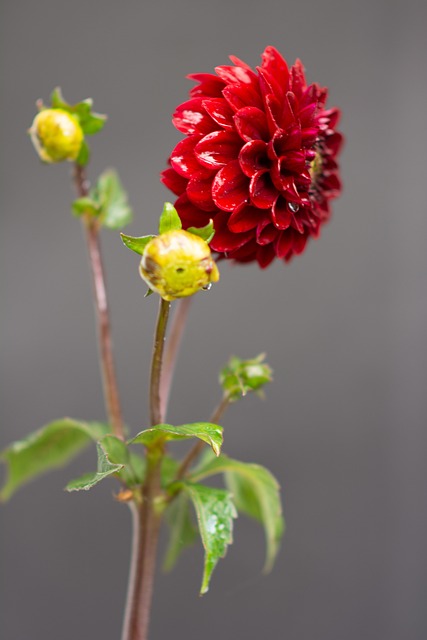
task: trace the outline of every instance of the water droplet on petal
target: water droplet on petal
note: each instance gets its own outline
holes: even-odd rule
[[[201,288],[205,291],[209,291],[212,287],[212,283],[209,283],[205,285]]]
[[[289,202],[288,205],[289,210],[293,213],[297,213],[298,212],[300,207],[298,203],[293,202]]]

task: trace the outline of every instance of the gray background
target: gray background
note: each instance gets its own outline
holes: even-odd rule
[[[158,575],[150,638],[333,640],[420,640],[427,637],[426,576],[427,255],[426,176],[426,4],[420,1],[366,0],[284,0],[195,2],[12,0],[3,2],[0,39],[3,89],[1,99],[1,446],[62,415],[95,419],[103,417],[86,255],[79,225],[68,212],[72,193],[68,166],[45,167],[39,163],[25,134],[34,114],[34,101],[60,83],[70,102],[92,95],[97,109],[110,115],[105,132],[93,140],[92,178],[108,164],[118,167],[137,214],[129,233],[153,233],[163,200],[170,198],[157,177],[179,135],[169,121],[175,105],[185,100],[191,83],[183,78],[189,72],[210,71],[233,53],[255,66],[265,45],[275,44],[290,61],[301,56],[310,79],[330,87],[330,102],[343,108],[342,128],[347,140],[341,166],[346,191],[335,204],[332,224],[289,267],[277,263],[263,273],[256,267],[222,266],[222,282],[195,300],[174,388],[170,419],[176,423],[204,419],[219,397],[216,374],[231,352],[248,357],[265,350],[276,374],[265,404],[252,397],[231,409],[225,421],[226,451],[246,461],[259,461],[273,470],[281,482],[288,528],[276,568],[270,576],[262,577],[263,537],[260,528],[243,519],[236,524],[235,543],[215,573],[209,596],[197,598],[202,566],[201,550],[186,553],[173,575]],[[126,507],[111,502],[112,481],[86,494],[63,494],[64,483],[94,465],[93,450],[67,468],[28,486],[1,510],[0,635],[3,640],[119,639],[127,572],[130,520]],[[154,297],[144,301],[135,258],[122,247],[116,233],[103,233],[120,383],[127,422],[136,430],[146,424],[147,369],[156,304]]]

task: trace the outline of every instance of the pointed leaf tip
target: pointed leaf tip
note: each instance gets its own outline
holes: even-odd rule
[[[171,203],[167,202],[164,205],[159,221],[159,233],[160,235],[167,232],[182,229],[182,224],[179,216],[177,211]]]

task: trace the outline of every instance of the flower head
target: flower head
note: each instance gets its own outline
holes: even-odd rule
[[[212,257],[208,244],[201,238],[189,232],[180,229],[168,231],[150,240],[145,247],[140,264],[140,272],[141,276],[153,291],[157,292],[162,298],[169,301],[179,298],[191,296],[201,289],[210,289],[211,283],[219,281],[219,271]]]
[[[276,256],[287,261],[304,250],[308,237],[318,237],[321,225],[330,218],[330,200],[338,196],[341,189],[336,158],[343,138],[335,129],[340,114],[338,109],[325,109],[327,90],[316,84],[307,85],[302,64],[298,59],[291,68],[274,47],[267,47],[262,55],[262,64],[256,71],[234,56],[229,57],[234,65],[216,67],[216,74],[195,74],[188,76],[198,83],[190,92],[191,99],[177,107],[173,119],[174,126],[187,136],[176,145],[170,156],[170,167],[162,173],[162,182],[178,196],[175,205],[185,228],[204,225],[212,218],[216,230],[210,247],[222,256],[240,262],[257,261],[261,267],[267,267]]]
[[[40,111],[35,118],[29,131],[35,148],[41,159],[45,162],[52,163],[66,161],[75,161],[79,154],[83,142],[84,136],[83,131],[78,119],[67,111],[59,108],[51,108]]]

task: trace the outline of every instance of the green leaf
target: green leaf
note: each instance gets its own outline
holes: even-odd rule
[[[201,238],[207,243],[209,244],[213,238],[215,233],[214,226],[212,218],[207,225],[201,228],[191,227],[187,229],[188,232]]]
[[[181,440],[196,437],[210,445],[216,455],[219,455],[223,440],[222,433],[222,427],[216,424],[200,422],[185,425],[175,426],[168,424],[161,424],[146,430],[139,432],[129,443],[140,443],[148,447],[155,447],[162,444],[168,440]]]
[[[204,570],[201,590],[201,594],[207,593],[209,586],[209,582],[213,571],[219,559],[225,556],[228,545],[232,543],[233,518],[238,517],[231,495],[228,491],[195,484],[184,484],[183,489],[190,496],[196,511],[200,534],[205,551]]]
[[[52,108],[57,108],[64,109],[68,111],[70,107],[70,106],[65,100],[63,97],[62,92],[60,87],[56,87],[53,91],[51,95],[51,104]]]
[[[149,235],[140,237],[135,237],[126,235],[122,233],[120,235],[123,243],[126,247],[138,254],[142,255],[146,246],[152,239],[157,237],[153,235]]]
[[[85,166],[88,164],[90,157],[90,150],[88,145],[86,141],[84,140],[83,140],[77,159],[76,158],[76,163],[81,166]]]
[[[85,474],[79,478],[69,482],[65,488],[69,492],[73,491],[88,490],[97,484],[105,478],[118,473],[125,465],[112,463],[108,454],[101,443],[97,442],[98,464],[97,472],[92,472]]]
[[[268,571],[272,568],[284,530],[284,524],[280,499],[280,487],[274,476],[265,468],[256,464],[246,463],[231,459],[222,454],[219,458],[210,458],[203,466],[199,466],[189,478],[193,481],[198,481],[215,474],[224,473],[227,486],[232,493],[235,504],[238,510],[255,519],[263,525],[266,539],[266,558],[264,570]]]
[[[74,420],[70,418],[64,418],[48,424],[36,432],[30,435],[23,440],[12,443],[9,447],[0,454],[0,459],[6,463],[8,470],[7,480],[0,494],[0,500],[4,501],[10,498],[21,486],[42,474],[66,464],[73,458],[87,445],[92,441],[96,441],[109,431],[108,425]]]
[[[128,203],[127,195],[123,187],[116,171],[110,169],[101,174],[91,195],[95,201],[99,203],[100,211],[100,218],[104,226],[111,229],[120,229],[132,221],[132,210]]]
[[[89,197],[82,197],[73,201],[72,206],[72,213],[78,217],[82,215],[86,215],[97,216],[99,213],[99,207],[97,203],[93,199]]]
[[[225,368],[221,371],[219,380],[225,394],[229,397],[232,402],[245,395],[252,390],[262,394],[262,387],[272,380],[272,371],[268,364],[264,363],[265,354],[261,354],[255,358],[248,360],[243,360],[237,357],[233,356],[229,361]]]
[[[169,231],[178,230],[182,228],[182,224],[180,219],[178,213],[175,208],[171,203],[167,202],[164,205],[162,213],[160,217],[159,224],[159,235]]]
[[[192,545],[195,541],[197,537],[197,531],[193,524],[189,508],[190,503],[187,495],[181,492],[172,502],[167,509],[165,515],[170,531],[169,543],[167,549],[164,561],[163,568],[166,572],[173,569],[180,554],[184,549]]]
[[[92,135],[102,130],[107,119],[106,115],[92,112],[93,100],[90,98],[84,100],[74,105],[69,104],[64,98],[62,94],[61,89],[58,87],[53,90],[51,97],[51,104],[52,108],[56,108],[64,110],[72,114],[78,118],[82,130],[85,135]],[[87,160],[86,162],[79,162],[79,164],[87,164]]]

